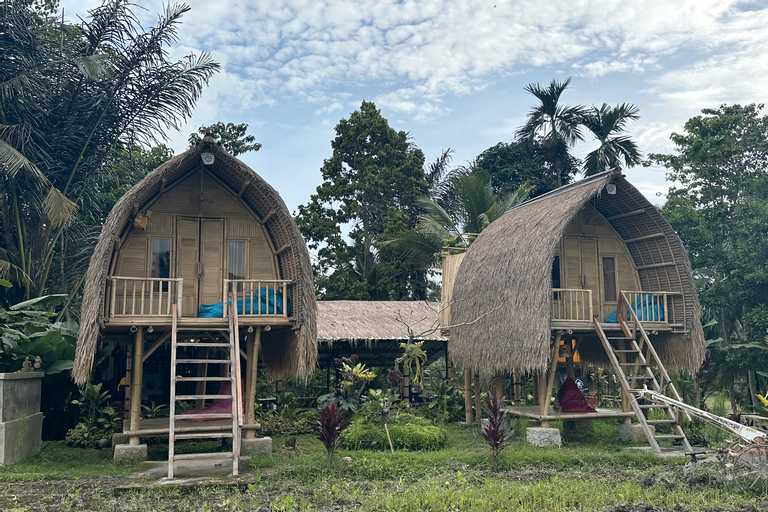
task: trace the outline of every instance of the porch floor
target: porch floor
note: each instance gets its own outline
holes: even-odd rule
[[[170,328],[172,324],[172,318],[168,316],[138,316],[133,316],[105,318],[105,330],[109,331],[122,330],[135,326],[151,326],[155,328]],[[292,318],[262,315],[238,315],[238,326],[264,326],[287,327],[292,325]],[[206,330],[228,330],[228,318],[208,318],[182,317],[177,324],[179,328],[198,328]]]

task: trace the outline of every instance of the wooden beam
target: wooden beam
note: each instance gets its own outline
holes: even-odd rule
[[[612,216],[606,217],[606,220],[610,222],[610,221],[637,215],[645,213],[645,209],[638,209],[640,210],[636,210],[619,214]]]
[[[251,424],[255,423],[255,402],[257,379],[258,359],[261,331],[261,326],[257,326],[253,333],[249,333],[247,337],[247,363],[245,409],[245,424]],[[255,432],[248,430],[245,435],[246,439],[255,437]]]
[[[666,267],[670,266],[674,266],[677,264],[674,262],[662,262],[664,263],[651,264],[647,265],[635,266],[636,270],[642,270],[649,269]]]
[[[648,235],[638,237],[624,240],[623,241],[625,244],[632,243],[644,240],[653,239],[655,238],[664,237],[664,233],[659,232],[661,233],[656,233]]]
[[[260,220],[260,222],[263,226],[264,225],[276,214],[276,210],[272,210],[264,217]]]
[[[143,358],[143,362],[145,362],[171,335],[170,331],[164,334],[157,340],[153,344],[144,354]]]
[[[166,178],[162,178],[160,182],[159,194],[163,194],[165,191],[167,180]]]
[[[275,255],[278,256],[287,251],[291,248],[290,244],[287,244],[283,246],[275,252]]]
[[[544,396],[544,402],[540,406],[542,415],[546,415],[548,412],[550,404],[550,399],[553,391],[557,365],[559,354],[559,348],[562,338],[562,334],[559,333],[555,335],[555,339],[553,345],[552,358],[550,366],[545,395]],[[542,427],[547,427],[549,426],[542,423]]]
[[[130,415],[130,431],[136,431],[140,430],[141,399],[142,395],[143,367],[144,337],[143,329],[139,328],[136,332],[134,338],[133,364],[131,388]],[[129,439],[129,445],[140,445],[140,438],[137,436],[131,436]]]
[[[241,198],[245,192],[248,187],[250,183],[249,181],[245,181],[240,190],[238,194],[238,198]]]
[[[475,389],[475,422],[480,426],[482,417],[481,396],[480,379],[479,372],[475,372],[473,377]]]
[[[472,371],[468,368],[464,368],[465,406],[465,421],[467,425],[472,425],[472,396],[471,391],[472,375]]]

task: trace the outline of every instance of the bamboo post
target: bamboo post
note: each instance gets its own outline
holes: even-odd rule
[[[482,417],[481,398],[480,378],[479,371],[474,374],[475,400],[475,422],[480,426]]]
[[[521,383],[520,381],[521,377],[518,371],[516,370],[512,372],[512,376],[514,403],[515,407],[519,410],[521,403]],[[518,426],[520,425],[520,416],[515,416],[515,425]]]
[[[545,371],[540,370],[537,374],[538,388],[539,394],[538,394],[540,413],[541,416],[548,414],[549,404],[546,393],[547,384],[546,380],[547,376]],[[545,420],[541,420],[541,427],[548,428],[549,426],[549,421]]]
[[[495,395],[497,399],[498,400],[502,400],[500,399],[504,396],[503,393],[503,377],[501,373],[497,373],[495,376]]]
[[[144,333],[142,328],[138,328],[134,337],[133,366],[131,388],[130,417],[130,430],[134,432],[140,430],[140,417],[142,392],[143,368]],[[140,438],[137,436],[131,436],[129,439],[129,445],[140,445]]]
[[[624,391],[624,387],[622,385],[621,390],[622,411],[627,413],[630,409],[630,400],[628,394]],[[617,353],[618,358],[621,365],[625,364],[627,361],[626,353],[622,352]],[[625,340],[621,346],[625,349],[629,348],[629,343]],[[625,418],[624,421],[625,424],[631,424],[631,418]],[[626,366],[622,366],[622,371],[625,371]]]
[[[472,379],[472,371],[468,368],[464,368],[464,385],[465,391],[464,395],[465,401],[465,421],[467,425],[472,425],[472,391],[471,387]]]
[[[249,334],[247,341],[247,368],[248,372],[246,380],[247,397],[245,406],[246,424],[255,424],[255,402],[257,378],[259,348],[262,326],[257,326],[254,333]],[[246,439],[255,437],[255,431],[251,430],[247,430],[245,434]]]
[[[552,357],[546,387],[546,389],[543,401],[540,401],[540,406],[541,414],[544,415],[548,413],[550,402],[550,398],[553,391],[556,374],[556,368],[559,356],[559,348],[562,338],[562,334],[557,333],[553,344]],[[544,422],[542,422],[542,426],[545,427]]]

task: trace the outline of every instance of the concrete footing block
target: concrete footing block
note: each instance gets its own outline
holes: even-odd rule
[[[241,455],[249,455],[254,456],[267,455],[271,455],[272,451],[272,439],[269,437],[263,437],[259,438],[241,438]]]
[[[559,429],[555,428],[533,427],[526,428],[526,441],[535,446],[561,446],[562,442]]]
[[[142,461],[147,459],[147,444],[132,445],[128,444],[120,444],[115,446],[114,455],[113,459],[116,461]]]
[[[633,423],[631,424],[621,424],[619,431],[621,440],[636,443],[647,443],[648,440],[642,427],[639,423]],[[655,427],[649,424],[649,428],[654,435],[655,433]]]

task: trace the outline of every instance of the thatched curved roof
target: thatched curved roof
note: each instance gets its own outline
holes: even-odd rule
[[[361,342],[370,342],[388,340],[404,342],[409,339],[409,332],[414,335],[414,341],[448,341],[440,332],[438,315],[439,303],[431,303],[424,301],[366,301],[336,300],[336,301],[318,301],[318,339],[322,342],[332,343],[340,341]]]
[[[115,243],[143,205],[155,197],[161,186],[171,187],[175,181],[200,165],[202,152],[215,154],[215,163],[205,167],[231,189],[261,219],[268,219],[264,226],[275,248],[282,249],[277,257],[281,278],[294,281],[289,291],[294,324],[292,330],[274,330],[262,335],[261,356],[272,375],[278,377],[285,375],[304,376],[313,371],[317,358],[316,306],[311,265],[306,245],[287,207],[276,191],[249,167],[206,137],[206,141],[173,158],[153,171],[121,197],[107,217],[90,263],[84,290],[80,330],[72,375],[78,384],[86,383],[92,374],[94,357],[104,323],[104,307],[106,278]]]
[[[681,240],[655,207],[619,173],[607,171],[548,193],[514,208],[486,228],[469,248],[455,278],[450,339],[452,360],[458,365],[485,373],[543,370],[547,368],[550,351],[551,329],[551,268],[557,246],[567,226],[583,207],[590,204],[606,218],[622,239],[629,240],[660,233],[665,235],[626,244],[637,268],[642,290],[681,292],[671,303],[677,318],[684,318],[685,332],[662,334],[654,338],[653,343],[664,364],[671,368],[697,370],[704,356],[704,337],[700,322],[700,309],[687,255]],[[601,193],[608,183],[617,184],[616,194]],[[583,360],[589,360],[589,353],[580,351]],[[601,355],[593,350],[596,361]]]

